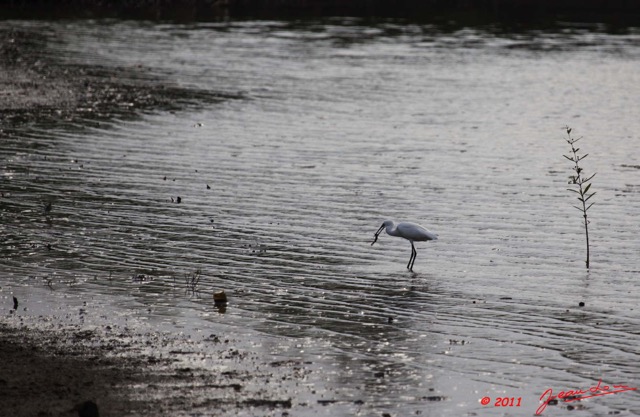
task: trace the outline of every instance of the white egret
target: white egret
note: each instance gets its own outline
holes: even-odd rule
[[[401,237],[410,241],[412,249],[411,256],[407,267],[411,272],[417,255],[417,252],[414,246],[414,241],[423,241],[438,240],[438,235],[431,232],[422,226],[411,222],[402,222],[397,224],[391,220],[385,220],[382,225],[375,234],[374,239],[371,245],[375,244],[379,236],[383,229],[386,229],[387,234],[393,236]]]

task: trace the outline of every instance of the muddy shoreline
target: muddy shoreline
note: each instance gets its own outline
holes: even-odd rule
[[[283,363],[251,353],[248,342],[212,335],[198,345],[186,337],[151,332],[142,334],[114,326],[83,326],[76,324],[62,324],[55,318],[22,316],[7,304],[0,316],[0,408],[5,416],[137,416],[236,415],[255,410],[260,414],[280,413],[301,406],[296,400],[296,392],[282,392],[282,381],[291,381],[310,372],[304,363]],[[113,68],[68,65],[45,56],[41,52],[47,43],[41,34],[21,30],[0,30],[0,138],[18,137],[32,125],[71,124],[76,126],[110,119],[133,117],[144,111],[175,110],[233,98],[215,93],[182,88],[167,80],[152,76],[143,68]],[[206,361],[208,366],[184,365]]]
[[[7,416],[128,416],[237,415],[246,412],[273,413],[309,407],[309,403],[297,401],[294,392],[282,393],[280,382],[302,379],[310,372],[304,362],[284,362],[262,358],[242,347],[242,341],[226,339],[213,335],[199,342],[161,333],[141,333],[117,326],[88,326],[54,324],[41,317],[24,320],[5,316],[0,321],[0,356],[4,365],[0,368],[0,405]],[[211,365],[201,367],[192,365],[205,361]]]
[[[131,68],[93,65],[73,65],[58,61],[42,53],[48,40],[42,33],[20,29],[0,29],[0,118],[4,131],[31,123],[65,123],[82,119],[84,123],[97,122],[115,117],[125,118],[134,117],[141,112],[154,110],[175,111],[191,106],[196,106],[240,97],[232,94],[212,92],[181,87],[171,80],[161,78],[150,73],[146,68],[139,66]]]

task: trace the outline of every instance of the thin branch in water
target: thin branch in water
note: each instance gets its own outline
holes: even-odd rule
[[[586,203],[590,199],[597,193],[595,192],[588,194],[592,184],[590,182],[595,175],[595,173],[588,177],[583,178],[583,169],[579,166],[579,162],[586,158],[590,154],[578,155],[580,149],[574,146],[582,137],[575,139],[571,136],[572,128],[565,126],[567,137],[566,141],[571,147],[571,156],[561,155],[574,164],[572,168],[576,175],[570,175],[568,184],[577,185],[577,189],[568,188],[569,191],[579,194],[578,200],[581,202],[581,206],[572,206],[581,211],[583,216],[586,242],[586,267],[589,268],[590,264],[590,256],[589,233],[588,226],[589,222],[587,216],[587,211],[593,206],[593,202],[587,206]]]

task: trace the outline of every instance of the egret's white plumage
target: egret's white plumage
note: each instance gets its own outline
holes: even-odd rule
[[[417,252],[414,246],[414,242],[436,240],[438,239],[438,235],[431,232],[422,226],[414,223],[408,222],[395,223],[393,220],[385,220],[382,225],[375,234],[374,240],[371,245],[377,242],[378,237],[382,230],[386,230],[386,233],[392,236],[401,237],[410,241],[412,249],[411,256],[407,267],[411,272],[417,255]]]

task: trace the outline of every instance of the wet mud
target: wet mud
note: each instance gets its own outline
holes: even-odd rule
[[[79,65],[60,62],[42,52],[48,40],[44,34],[25,30],[0,30],[0,115],[2,134],[25,125],[36,123],[42,125],[73,122],[96,123],[116,117],[122,118],[133,117],[140,112],[156,110],[174,111],[236,97],[231,95],[181,87],[169,79],[164,79],[152,74],[144,66],[129,67],[112,67],[96,65]]]
[[[220,338],[213,335],[198,343],[160,333],[136,333],[129,329],[116,326],[97,327],[89,329],[74,325],[61,328],[44,322],[25,324],[7,318],[0,320],[0,356],[3,364],[0,368],[0,403],[6,416],[122,416],[241,415],[248,411],[264,414],[308,406],[295,401],[294,393],[282,393],[279,388],[283,381],[303,379],[308,372],[303,363],[293,362],[285,363],[265,360],[245,349],[237,347],[238,340]],[[192,364],[205,362],[216,366],[200,367]],[[207,353],[201,353],[204,345]]]
[[[122,416],[241,415],[245,412],[265,414],[297,407],[294,393],[281,392],[282,381],[296,379],[309,372],[302,364],[271,364],[269,358],[261,358],[246,349],[238,348],[236,341],[214,335],[204,341],[206,354],[186,337],[164,335],[156,333],[135,333],[130,329],[107,326],[90,329],[77,325],[54,325],[52,320],[41,316],[26,324],[14,311],[22,307],[14,297],[14,310],[0,317],[0,407],[4,416]],[[69,65],[41,54],[47,40],[40,34],[17,30],[0,30],[0,140],[35,125],[70,124],[80,126],[114,118],[134,117],[141,112],[156,110],[176,110],[229,98],[214,93],[183,88],[147,73],[144,68],[115,68]],[[208,362],[207,368],[184,364]]]

